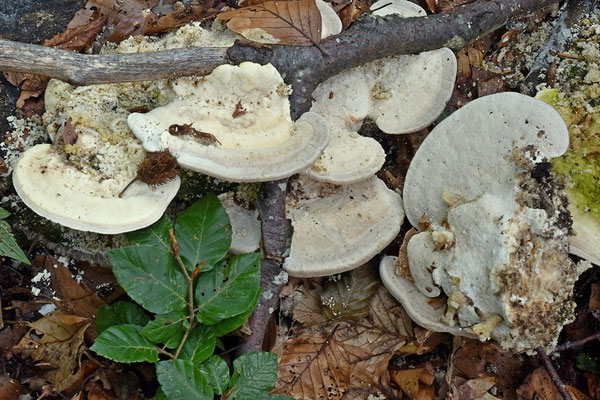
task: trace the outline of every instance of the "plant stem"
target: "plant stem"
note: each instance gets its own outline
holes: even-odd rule
[[[564,400],[574,400],[570,394],[567,390],[564,384],[560,378],[550,359],[543,348],[539,347],[536,350],[536,351],[545,368],[555,385],[559,393],[560,393]]]
[[[195,319],[193,286],[194,280],[189,274],[181,258],[178,245],[173,230],[169,229],[169,234],[174,256],[178,264],[188,283],[188,300],[187,302],[189,314],[189,325],[178,347],[174,356],[174,360],[178,358],[188,338],[190,333],[196,326]]]

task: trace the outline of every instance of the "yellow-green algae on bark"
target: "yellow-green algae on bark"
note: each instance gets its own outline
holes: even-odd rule
[[[573,106],[567,97],[556,89],[550,89],[539,92],[538,97],[551,105],[561,114],[569,129],[570,141],[569,149],[564,155],[553,160],[554,168],[557,173],[567,174],[573,185],[568,190],[572,206],[577,209],[573,211],[593,218],[595,223],[600,224],[600,109],[594,110],[588,110],[582,107]]]

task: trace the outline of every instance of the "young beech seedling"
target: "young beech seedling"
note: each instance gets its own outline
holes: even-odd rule
[[[131,298],[142,306],[122,302],[99,309],[96,322],[99,336],[91,349],[101,356],[123,363],[146,362],[156,363],[156,372],[160,387],[155,399],[213,399],[218,394],[223,399],[262,399],[268,397],[279,399],[291,399],[286,396],[268,396],[277,379],[277,362],[275,354],[264,352],[246,354],[233,361],[233,376],[226,362],[213,353],[219,337],[231,332],[242,325],[252,312],[261,292],[259,262],[261,253],[241,254],[225,260],[231,243],[232,230],[229,218],[216,196],[209,194],[181,213],[173,226],[169,218],[165,215],[151,227],[126,234],[132,245],[108,251],[115,277]]]

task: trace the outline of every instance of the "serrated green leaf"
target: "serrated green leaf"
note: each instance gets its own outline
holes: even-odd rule
[[[169,348],[176,347],[179,343],[186,329],[184,326],[184,321],[188,315],[182,311],[177,311],[169,313],[156,315],[154,320],[148,322],[144,327],[140,333],[149,339],[152,343],[165,343]]]
[[[150,245],[164,247],[167,251],[171,252],[171,244],[169,234],[169,232],[172,228],[172,224],[170,219],[167,215],[163,215],[157,222],[150,226],[136,231],[127,233],[126,236],[128,240],[134,244],[141,245]]]
[[[578,369],[588,371],[593,373],[597,373],[599,372],[598,367],[598,362],[587,354],[583,353],[579,353],[576,358],[577,362],[577,367]]]
[[[214,194],[209,194],[189,207],[178,216],[174,232],[178,243],[181,257],[187,269],[192,272],[198,263],[205,261],[202,271],[210,271],[218,261],[224,258],[231,244],[232,230],[229,219],[222,204]]]
[[[247,310],[249,305],[255,297],[260,284],[259,253],[252,253],[234,256],[227,265],[218,265],[211,271],[201,274],[196,285],[195,298],[198,306],[197,317],[199,322],[209,325],[215,324],[223,320],[240,314]]]
[[[0,208],[0,219],[4,219],[10,216],[10,212],[1,207]]]
[[[323,311],[326,316],[331,319],[342,320],[355,320],[363,318],[368,314],[370,300],[377,290],[381,283],[378,274],[369,265],[341,274],[340,279],[328,282],[324,290],[320,296],[323,306]]]
[[[193,329],[188,338],[181,351],[180,358],[191,362],[196,366],[213,354],[216,343],[216,337],[212,329],[212,327],[204,325],[200,325]]]
[[[212,326],[211,327],[216,337],[220,337],[225,335],[233,331],[243,325],[246,320],[250,317],[255,308],[261,293],[262,293],[262,288],[259,287],[256,291],[255,295],[252,301],[249,302],[247,309],[240,314],[230,318],[225,319]]]
[[[10,226],[6,221],[2,220],[0,223],[0,256],[9,257],[31,266],[31,264],[24,253],[18,245],[13,235],[10,231]]]
[[[127,302],[118,302],[111,305],[100,307],[98,310],[96,318],[96,329],[98,334],[113,326],[127,324],[136,325],[142,327],[146,325],[150,320],[150,318],[142,308],[135,304]]]
[[[146,338],[140,334],[141,327],[134,325],[119,325],[108,328],[99,335],[94,344],[90,349],[100,355],[115,361],[124,363],[141,362],[145,361],[154,362],[158,362],[158,351],[155,345]]]
[[[157,377],[163,391],[169,400],[213,400],[214,392],[203,373],[190,362],[186,360],[179,360],[171,360],[158,362],[156,368]]]
[[[172,256],[164,247],[145,245],[139,246],[121,247],[107,252],[113,266],[113,272],[120,285],[124,288],[131,298],[153,313],[160,314],[181,310],[186,307],[187,282],[181,272],[176,265]]]
[[[230,382],[230,398],[238,400],[250,400],[261,399],[267,395],[273,388],[277,379],[277,357],[274,353],[262,352],[253,352],[241,356],[234,361],[234,373]]]
[[[225,361],[216,355],[213,355],[198,365],[198,369],[203,373],[216,394],[220,395],[224,393],[228,385],[230,376],[229,371],[229,367]]]

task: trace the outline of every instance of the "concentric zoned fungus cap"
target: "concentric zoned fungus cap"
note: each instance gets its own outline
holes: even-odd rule
[[[136,230],[150,225],[160,218],[179,188],[180,182],[178,177],[162,185],[153,187],[138,181],[131,186],[121,199],[118,195],[124,186],[124,182],[109,180],[99,181],[69,164],[65,163],[63,156],[46,143],[32,147],[23,153],[13,173],[13,183],[16,191],[26,205],[38,214],[52,221],[74,229],[105,234],[115,234]]]
[[[311,110],[327,118],[331,137],[329,145],[315,165],[302,173],[322,181],[339,184],[357,182],[375,174],[384,163],[385,153],[376,140],[360,136],[357,132],[365,118],[371,118],[383,132],[394,134],[414,132],[429,126],[443,110],[453,90],[456,71],[456,58],[451,50],[444,48],[415,55],[406,55],[383,58],[343,72],[323,82],[313,93],[314,102]],[[426,14],[419,6],[404,0],[397,0],[375,12],[376,16],[397,13],[405,17],[420,16]]]
[[[399,277],[391,279],[390,272],[382,265],[382,276],[385,284],[409,310],[422,310],[429,306],[425,300],[443,292],[449,299],[442,319],[431,319],[426,323],[437,330],[474,334],[482,339],[491,337],[515,352],[529,351],[540,346],[550,349],[554,347],[562,326],[570,321],[575,304],[571,300],[573,285],[581,272],[568,258],[568,239],[570,220],[562,182],[552,174],[548,160],[565,152],[568,146],[568,135],[564,122],[552,108],[543,102],[515,93],[502,93],[474,100],[440,123],[423,142],[412,161],[407,174],[404,189],[404,204],[409,221],[424,231],[410,238],[407,248],[408,264],[414,283]],[[417,320],[437,316],[433,311],[413,316]],[[405,290],[408,284],[416,290]]]
[[[295,123],[291,121],[289,109],[288,90],[277,70],[269,64],[264,66],[252,63],[243,63],[239,66],[224,65],[217,67],[208,77],[180,79],[173,86],[176,96],[170,103],[144,114],[134,113],[129,116],[128,123],[132,131],[142,142],[147,151],[169,150],[182,166],[215,177],[236,182],[251,182],[268,181],[283,178],[298,172],[314,163],[328,143],[329,137],[324,120],[318,114],[306,113]]]
[[[350,270],[362,265],[384,248],[397,236],[404,218],[401,196],[388,189],[382,181],[375,177],[350,185],[336,186],[316,181],[302,175],[297,181],[291,184],[292,190],[289,194],[286,209],[294,230],[289,257],[285,260],[284,267],[291,276],[310,277],[325,276]]]

